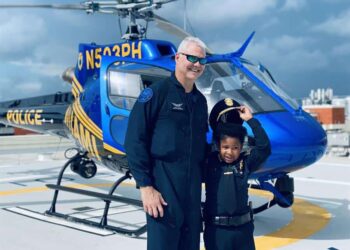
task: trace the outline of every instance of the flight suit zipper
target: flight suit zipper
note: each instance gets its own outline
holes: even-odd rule
[[[190,118],[190,124],[189,122],[190,128],[190,140],[189,147],[190,145],[189,154],[188,160],[189,160],[188,164],[187,177],[187,186],[188,186],[190,190],[190,194],[188,197],[191,201],[191,197],[193,197],[193,188],[191,188],[191,171],[192,173],[191,166],[192,155],[193,137],[193,131],[192,127],[193,123],[193,117],[195,105],[192,102],[192,106],[190,106],[192,101],[193,100],[186,97],[186,102],[188,107]],[[190,204],[189,201],[188,204]],[[191,98],[193,98],[192,96]]]
[[[193,135],[192,125],[193,121],[192,123],[193,117],[193,110],[190,110],[190,138],[190,144],[189,161],[189,167],[188,174],[187,178],[188,176],[188,181],[190,181],[191,167],[191,163],[192,151]]]
[[[192,140],[193,135],[192,124],[193,123],[192,121],[194,105],[193,104],[192,109],[189,102],[193,100],[189,100],[188,96],[186,96],[186,92],[184,90],[184,92],[180,94],[181,98],[186,105],[187,111],[188,109],[189,119],[190,138],[189,145],[189,151],[186,152],[189,152],[188,157],[188,166],[186,180],[186,186],[191,190],[190,186],[191,184],[191,178],[190,180],[191,174],[191,166],[192,148],[192,144],[193,138]],[[191,192],[189,197],[193,196]]]

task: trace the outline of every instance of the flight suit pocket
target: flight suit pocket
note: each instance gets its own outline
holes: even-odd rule
[[[151,151],[151,155],[157,159],[164,160],[172,160],[176,159],[176,139],[174,131],[168,126],[168,129],[164,129],[167,127],[165,124],[163,129],[156,130],[158,131],[153,135],[152,140]]]

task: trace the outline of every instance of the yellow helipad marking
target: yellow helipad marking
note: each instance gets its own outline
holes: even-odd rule
[[[279,248],[296,242],[300,240],[304,239],[314,234],[324,228],[329,222],[331,218],[331,214],[327,210],[300,198],[295,198],[294,203],[291,208],[293,217],[291,221],[285,226],[273,232],[263,236],[255,237],[255,242],[257,250],[267,250]],[[262,196],[272,199],[272,194],[266,191],[250,190],[250,194]]]
[[[263,236],[255,237],[256,250],[267,250],[274,249],[285,246],[306,238],[316,233],[326,226],[330,222],[331,215],[327,210],[302,199],[295,198],[293,206],[291,208],[293,216],[292,220],[285,226],[273,232]],[[23,194],[27,193],[48,191],[48,187],[35,187],[31,188],[26,188],[4,191],[0,191],[0,196],[15,195]],[[100,184],[79,184],[68,185],[66,186],[74,188],[101,187],[110,187],[113,183],[104,183]],[[269,198],[273,196],[268,192],[262,191],[250,190],[250,195],[254,195],[263,196]],[[121,186],[135,186],[135,183],[131,182],[124,182]]]
[[[21,194],[37,192],[41,192],[51,190],[45,186],[40,186],[42,187],[25,188],[17,189],[14,190],[0,191],[0,196],[18,195]],[[100,187],[110,187],[114,184],[112,183],[103,183],[101,184],[77,184],[65,185],[65,186],[73,188]],[[125,182],[120,185],[124,186],[135,186],[135,183]]]
[[[293,219],[284,227],[276,231],[271,233],[255,239],[256,246],[258,250],[263,250],[274,249],[285,246],[306,238],[314,234],[319,231],[327,225],[332,215],[325,209],[304,200],[296,198],[292,207]]]

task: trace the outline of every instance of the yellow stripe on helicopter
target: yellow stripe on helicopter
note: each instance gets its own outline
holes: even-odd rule
[[[85,112],[80,102],[79,96],[83,89],[81,85],[77,79],[75,74],[73,78],[72,91],[73,95],[76,97],[76,101],[72,104],[72,109],[67,110],[67,114],[65,119],[65,123],[68,124],[69,129],[72,131],[73,136],[77,138],[81,142],[82,146],[86,140],[89,136],[81,136],[82,132],[82,126],[78,132],[79,128],[74,129],[74,127],[78,127],[78,125],[72,126],[73,123],[77,123],[79,121],[84,128],[88,130],[88,132],[95,136],[102,141],[103,139],[103,135],[102,131],[89,117]],[[104,148],[113,153],[121,155],[125,155],[125,153],[106,143],[104,143],[103,146]],[[90,143],[85,143],[87,147],[84,148],[90,148],[97,158],[99,158],[96,146],[96,143],[88,144]],[[95,138],[91,137],[91,141],[94,141]],[[77,121],[74,120],[77,119]]]
[[[113,147],[106,143],[103,143],[103,147],[109,151],[113,153],[121,155],[125,155],[125,153]]]

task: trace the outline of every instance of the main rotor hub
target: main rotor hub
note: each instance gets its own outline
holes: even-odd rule
[[[144,38],[146,32],[146,28],[141,25],[136,23],[136,19],[142,19],[146,21],[152,20],[153,16],[153,10],[161,8],[163,4],[171,2],[176,0],[116,0],[114,1],[86,1],[82,3],[85,9],[88,14],[92,14],[96,12],[107,14],[116,14],[122,18],[129,18],[129,23],[126,32],[121,38],[127,40],[140,39]]]
[[[148,22],[148,21],[157,20],[157,21],[167,25],[171,25],[168,21],[153,14],[153,10],[161,8],[163,4],[175,1],[177,0],[109,0],[105,1],[85,1],[79,4],[0,4],[0,8],[45,8],[67,10],[84,10],[88,14],[92,14],[96,12],[106,14],[117,14],[120,18],[125,18],[129,17],[129,22],[128,27],[126,33],[121,37],[124,39],[140,39],[144,37],[147,28],[142,27],[141,25],[136,23],[136,19],[142,19]]]

